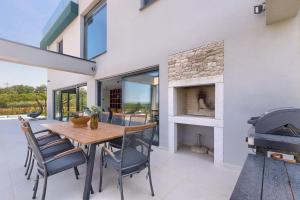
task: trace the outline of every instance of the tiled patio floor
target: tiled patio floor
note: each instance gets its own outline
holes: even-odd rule
[[[214,166],[210,158],[191,153],[186,150],[182,150],[176,154],[171,154],[165,150],[155,149],[152,155],[152,169],[155,197],[151,197],[149,185],[145,173],[138,174],[131,178],[124,178],[124,191],[125,199],[130,200],[192,200],[225,200],[229,198],[233,189],[239,173],[239,169],[227,166],[222,168]],[[27,181],[24,175],[25,168],[23,167],[26,152],[25,149],[25,138],[19,128],[17,120],[2,120],[0,124],[0,199],[7,200],[22,200],[31,199],[34,179]],[[79,169],[81,175],[79,180],[75,180],[73,169],[49,178],[46,199],[51,200],[69,200],[82,199],[85,173],[85,166],[81,166]],[[95,192],[90,199],[109,200],[119,200],[120,196],[117,186],[117,174],[113,171],[109,169],[105,169],[104,173],[103,190],[102,194],[98,192],[99,178],[99,156],[97,156],[93,179],[93,185]],[[34,129],[42,129],[38,124],[50,121],[36,121],[31,123]],[[42,180],[40,183],[37,199],[41,198]]]

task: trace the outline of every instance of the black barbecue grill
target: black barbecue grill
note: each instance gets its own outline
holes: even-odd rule
[[[256,149],[256,153],[261,153],[266,154],[267,151],[277,151],[287,153],[300,153],[300,109],[296,108],[283,108],[266,112],[260,116],[255,117],[251,117],[248,121],[253,127],[252,131],[246,139],[247,143],[250,148]]]

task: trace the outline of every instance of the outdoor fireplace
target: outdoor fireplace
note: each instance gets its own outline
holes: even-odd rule
[[[184,115],[204,116],[205,117],[214,117],[215,115],[215,85],[201,85],[203,86],[198,86],[186,87],[178,88],[178,98],[181,98],[182,100],[177,102],[179,103],[177,105],[179,112],[180,110],[179,114]]]
[[[224,67],[224,42],[215,42],[197,48],[171,55],[168,62],[169,92],[169,150],[174,153],[183,146],[191,147],[189,149],[194,152],[210,154],[213,158],[215,164],[223,164],[223,97],[224,81],[223,77]]]

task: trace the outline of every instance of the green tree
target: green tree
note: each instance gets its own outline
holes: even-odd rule
[[[0,88],[0,115],[27,114],[25,113],[36,111],[38,107],[40,102],[44,108],[46,108],[47,94],[47,89],[46,85],[42,85],[35,88],[31,86],[23,85],[17,85],[13,86],[4,88]]]

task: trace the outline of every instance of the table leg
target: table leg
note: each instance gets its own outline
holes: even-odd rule
[[[85,182],[85,184],[83,196],[83,200],[89,200],[90,196],[91,189],[92,175],[93,177],[94,162],[95,158],[96,144],[91,144],[90,147],[89,158],[88,156],[87,170]]]

